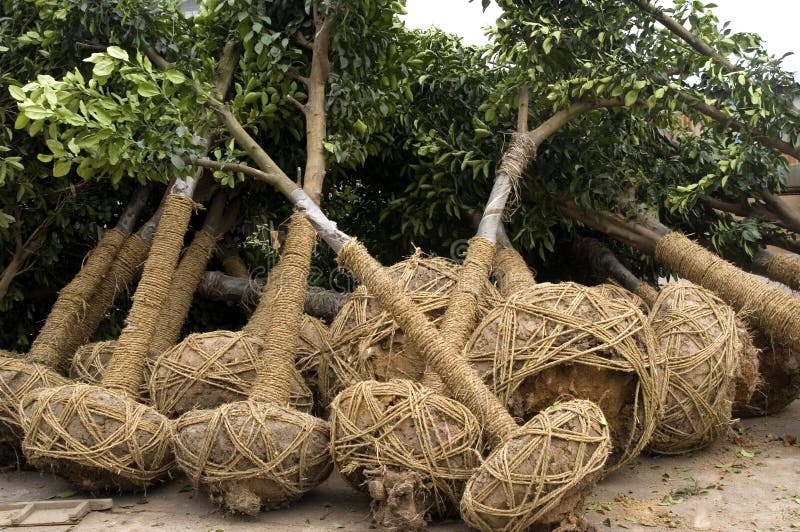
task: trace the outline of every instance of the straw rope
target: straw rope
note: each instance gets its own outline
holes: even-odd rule
[[[83,489],[92,490],[122,489],[127,490],[143,489],[155,480],[164,477],[173,465],[169,421],[153,410],[130,399],[120,397],[95,385],[73,384],[59,387],[42,389],[27,396],[23,401],[25,438],[23,442],[23,450],[29,462],[37,468],[55,471]]]
[[[634,293],[629,291],[622,287],[612,283],[601,283],[601,284],[590,286],[589,290],[607,299],[623,299],[637,307],[645,314],[649,311],[649,307],[640,297]]]
[[[327,422],[305,414],[273,404],[250,400],[226,404],[212,410],[195,410],[187,413],[174,422],[174,446],[178,464],[196,486],[203,486],[211,492],[212,498],[230,511],[254,515],[263,506],[269,509],[284,506],[326,479],[330,472],[331,466],[328,444],[330,428]]]
[[[78,332],[72,337],[77,341],[77,345],[70,345],[67,351],[74,353],[82,343],[87,342],[105,317],[108,310],[113,304],[117,294],[128,289],[141,269],[148,255],[150,248],[150,243],[144,240],[138,233],[127,237],[124,243],[120,249],[110,270],[98,287],[85,313],[84,320],[77,325]]]
[[[416,349],[424,355],[424,359],[439,375],[455,398],[470,409],[480,420],[486,433],[495,441],[501,441],[516,429],[517,425],[492,393],[482,382],[478,374],[456,350],[442,337],[431,323],[381,266],[356,239],[350,239],[339,253],[339,261],[351,270],[369,289],[380,303],[396,320]]]
[[[143,372],[149,346],[158,324],[161,309],[168,294],[173,273],[177,264],[186,230],[195,204],[192,199],[176,194],[169,194],[164,203],[164,210],[137,290],[133,297],[133,304],[127,317],[126,324],[120,335],[116,350],[102,381],[103,386],[130,397],[136,397],[143,378]]]
[[[738,343],[734,311],[710,292],[690,283],[671,283],[662,290],[652,310],[650,320],[661,347],[667,357],[670,378],[665,409],[648,446],[649,450],[663,454],[678,454],[700,449],[711,443],[724,432],[730,423],[731,405],[735,390],[734,376],[738,365],[737,347]]]
[[[114,228],[105,232],[95,248],[86,258],[82,268],[68,284],[62,288],[56,301],[53,305],[46,321],[32,345],[28,357],[28,361],[44,363],[58,371],[66,370],[73,352],[64,348],[70,343],[70,338],[76,334],[76,326],[83,318],[88,302],[111,266],[118,251],[127,237],[126,233]]]
[[[190,334],[180,343],[157,356],[153,364],[152,375],[148,382],[149,393],[153,406],[166,417],[173,418],[193,409],[213,408],[227,403],[246,399],[252,388],[256,373],[256,365],[263,347],[263,340],[241,332],[213,331],[206,333]],[[298,371],[294,369],[289,378],[289,405],[302,412],[310,412],[313,407],[312,394]]]
[[[796,350],[800,350],[800,299],[776,287],[763,282],[755,276],[744,272],[677,232],[671,232],[658,241],[655,254],[657,260],[683,277],[712,291],[755,325],[759,329],[774,336],[777,341]]]
[[[246,334],[256,337],[262,336],[267,329],[269,316],[278,286],[275,279],[280,273],[282,261],[280,261],[268,273],[266,282],[263,287],[256,307],[242,330]]]
[[[546,283],[514,294],[489,313],[475,330],[464,350],[468,359],[498,397],[516,416],[528,419],[557,400],[576,398],[592,400],[602,408],[609,423],[614,446],[608,469],[618,468],[638,455],[654,430],[666,392],[666,361],[644,316],[636,306],[624,299],[606,299],[590,288],[573,283]]]
[[[206,269],[206,265],[214,250],[218,237],[203,230],[196,232],[191,243],[186,249],[173,275],[170,290],[160,316],[157,331],[152,340],[151,349],[159,353],[164,351],[178,342],[183,324],[190,309],[196,288]]]
[[[523,133],[514,133],[511,140],[508,148],[504,154],[497,170],[497,175],[505,175],[510,179],[512,186],[516,186],[522,174],[531,162],[535,159],[537,148],[535,141],[531,135]]]
[[[464,484],[479,464],[480,428],[476,419],[463,405],[433,392],[420,384],[398,379],[387,382],[365,381],[348,388],[338,395],[330,406],[330,420],[332,431],[331,449],[337,469],[353,487],[364,490],[370,473],[384,468],[421,473],[426,482],[432,483],[433,498],[431,504],[439,514],[444,514],[449,504],[458,503]]]
[[[800,258],[790,255],[782,253],[777,253],[770,256],[766,262],[766,273],[769,278],[782,283],[796,290],[800,289]]]
[[[326,407],[340,391],[363,380],[389,381],[393,378],[403,378],[415,381],[422,379],[425,371],[425,363],[420,354],[414,350],[390,314],[384,310],[366,286],[361,285],[354,290],[333,321],[329,329],[330,342],[316,356],[319,360],[317,371],[321,403]],[[443,258],[425,256],[416,248],[412,255],[386,269],[389,275],[402,287],[403,291],[435,324],[439,324],[450,300],[450,295],[458,278],[458,265],[454,262]]]
[[[316,232],[311,224],[300,214],[294,213],[291,218],[283,253],[280,260],[283,264],[274,280],[277,287],[271,311],[267,317],[266,328],[260,337],[265,341],[259,358],[256,362],[256,380],[249,395],[254,401],[271,402],[281,405],[288,404],[290,394],[288,384],[296,370],[294,365],[300,325],[302,320],[308,274],[310,270],[311,258],[316,242]]]
[[[643,301],[648,307],[652,307],[654,305],[659,293],[659,291],[646,282],[640,282],[636,287],[633,293],[643,300]]]
[[[99,385],[106,370],[107,365],[112,357],[117,344],[116,340],[94,342],[82,345],[76,351],[69,372],[70,379],[82,383]],[[152,375],[153,367],[157,353],[151,349],[148,354],[144,369],[144,378],[139,390],[138,400],[143,404],[149,404],[148,384]]]
[[[530,287],[536,284],[535,278],[522,257],[516,250],[512,248],[502,247],[496,251],[494,259],[494,271],[498,286],[502,295],[507,297],[516,292]]]
[[[590,401],[574,400],[555,405],[539,414],[517,430],[508,442],[493,451],[473,477],[468,482],[461,503],[462,518],[469,525],[484,530],[516,532],[526,530],[533,525],[543,525],[551,529],[572,518],[574,510],[583,508],[583,502],[600,476],[611,446],[609,432],[601,410]]]
[[[54,387],[67,384],[68,380],[41,364],[30,363],[20,357],[10,357],[2,356],[0,360],[0,440],[14,442],[18,445],[23,436],[19,408],[22,398],[35,389]]]

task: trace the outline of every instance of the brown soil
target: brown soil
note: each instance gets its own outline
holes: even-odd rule
[[[800,396],[800,353],[773,341],[767,335],[759,334],[754,337],[755,346],[760,349],[759,358],[759,372],[760,378],[755,390],[747,403],[738,402],[734,404],[733,414],[738,417],[753,417],[778,413]]]
[[[242,401],[225,405],[215,410],[194,410],[181,417],[175,427],[175,450],[179,465],[196,484],[209,492],[212,500],[229,512],[255,515],[261,508],[272,509],[285,506],[326,479],[331,470],[329,450],[329,427],[327,423],[311,416],[272,404]]]
[[[431,493],[422,475],[416,472],[383,467],[375,470],[365,471],[368,491],[372,500],[371,511],[374,521],[382,530],[391,531],[419,531],[426,530],[427,524],[426,516],[433,503],[429,500]]]
[[[585,499],[593,490],[603,471],[603,465],[610,449],[610,439],[602,424],[602,419],[588,413],[597,411],[596,406],[587,412],[589,420],[572,415],[565,421],[555,422],[555,416],[561,415],[560,407],[556,406],[541,414],[550,420],[546,425],[557,423],[558,434],[542,430],[545,425],[537,418],[534,422],[538,428],[533,431],[517,434],[492,452],[467,485],[468,492],[461,504],[462,516],[468,524],[486,530],[524,530],[533,525],[553,529],[563,525],[562,531],[579,526],[582,521],[580,517]],[[579,439],[586,436],[593,438],[592,442],[579,443]]]
[[[216,331],[190,335],[175,347],[164,352],[155,362],[153,376],[150,380],[149,389],[154,406],[167,417],[173,418],[193,409],[210,409],[226,403],[245,400],[256,376],[255,365],[262,344],[260,340],[240,332]],[[294,380],[291,384],[290,406],[305,412],[310,412],[313,406],[313,396],[296,369],[293,373]]]
[[[735,389],[733,401],[733,409],[737,409],[737,405],[745,405],[749,403],[761,380],[759,367],[760,350],[755,346],[752,335],[744,321],[737,315],[736,322],[738,345],[738,364],[734,378],[734,385]]]
[[[168,420],[152,409],[127,399],[123,399],[99,387],[79,384],[41,390],[28,396],[24,404],[26,437],[23,443],[23,449],[29,462],[39,469],[53,471],[67,479],[81,489],[93,492],[108,490],[141,490],[169,471],[173,465]]]

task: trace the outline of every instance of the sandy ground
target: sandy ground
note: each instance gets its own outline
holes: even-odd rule
[[[705,451],[677,457],[644,457],[602,481],[587,502],[587,517],[600,530],[787,530],[800,527],[800,448],[795,438],[800,435],[800,404],[799,400],[778,416],[743,421],[733,427],[730,435]],[[345,530],[358,531],[370,529],[367,498],[346,486],[336,475],[291,509],[262,514],[255,518],[241,518],[222,515],[202,494],[194,492],[186,478],[177,477],[165,485],[151,490],[144,496],[115,496],[113,511],[91,513],[78,525],[70,527],[25,528],[24,531],[49,530],[107,531],[182,530],[221,532],[240,530]],[[28,501],[73,496],[68,484],[60,479],[33,471],[0,473],[0,502]],[[436,532],[467,530],[462,522],[450,522],[431,527]]]

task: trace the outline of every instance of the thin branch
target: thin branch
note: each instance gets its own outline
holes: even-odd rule
[[[303,76],[293,70],[289,70],[284,74],[291,79],[302,82],[304,85],[308,86],[310,83],[310,78]]]
[[[309,50],[313,50],[313,44],[302,32],[298,31],[294,37],[295,42],[304,48]]]
[[[288,94],[286,96],[287,100],[295,106],[298,110],[304,114],[308,112],[306,105],[302,103],[295,99],[292,95]]]

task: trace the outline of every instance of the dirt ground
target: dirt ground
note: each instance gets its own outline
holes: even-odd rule
[[[800,404],[799,400],[778,416],[743,421],[733,427],[730,436],[704,451],[677,457],[641,457],[632,465],[602,481],[587,502],[587,517],[600,530],[787,530],[800,527],[800,450],[796,438],[800,433]],[[79,525],[68,527],[26,528],[25,531],[48,530],[106,531],[179,530],[222,532],[245,530],[361,531],[370,529],[367,498],[347,487],[336,475],[292,508],[245,519],[223,515],[200,494],[194,492],[185,478],[177,477],[167,484],[151,490],[144,496],[115,496],[112,511],[90,513]],[[72,492],[66,481],[30,470],[0,473],[0,503],[82,496]],[[431,527],[436,532],[465,530],[463,523],[453,522]]]

